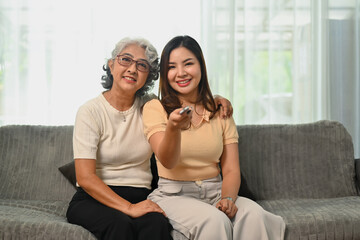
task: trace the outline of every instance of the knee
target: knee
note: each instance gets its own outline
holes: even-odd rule
[[[215,229],[219,227],[220,226],[224,226],[224,229],[229,230],[231,230],[232,226],[231,220],[227,217],[227,215],[219,210],[216,209],[215,211],[212,211],[212,213],[206,216],[204,224],[207,228],[211,229]]]
[[[146,220],[147,224],[147,225],[152,226],[158,228],[168,228],[169,224],[169,221],[163,214],[155,212],[150,212],[143,216],[145,222]]]
[[[255,203],[253,204],[248,205],[248,207],[243,209],[242,218],[248,222],[256,223],[260,224],[258,223],[264,222],[265,216],[265,212],[263,208],[259,205]]]
[[[199,221],[193,228],[192,233],[193,235],[194,233],[195,239],[197,234],[200,234],[199,239],[232,239],[232,224],[230,220],[227,216],[226,214],[215,208],[215,211],[211,211],[203,217],[201,221]],[[201,238],[200,237],[201,234]]]
[[[138,237],[137,239],[141,240],[145,239],[149,239],[149,236],[151,236],[151,239],[155,239],[164,240],[171,239],[170,234],[171,229],[172,231],[172,227],[170,224],[168,220],[163,214],[154,212],[151,212],[135,220],[136,224]]]
[[[99,238],[102,239],[133,239],[134,235],[134,225],[132,219],[126,215],[120,212],[112,212],[114,213],[108,215],[99,222],[98,223],[96,228],[93,233]]]
[[[110,218],[111,221],[114,222],[122,224],[132,224],[132,218],[127,215],[123,213],[118,211],[114,211]]]
[[[104,224],[108,226],[106,227],[109,229],[125,229],[130,230],[134,228],[134,224],[132,219],[128,216],[120,212],[112,212],[114,213],[109,216],[108,215],[105,221],[104,219]]]

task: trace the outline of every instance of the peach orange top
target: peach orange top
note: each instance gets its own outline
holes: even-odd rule
[[[181,132],[181,158],[179,164],[172,169],[166,169],[157,159],[157,164],[159,176],[168,179],[182,181],[192,181],[208,179],[219,175],[220,171],[219,164],[224,145],[238,142],[238,135],[235,123],[233,118],[221,119],[217,113],[210,121],[210,112],[205,111],[202,117],[202,121],[196,126],[192,126],[188,129]],[[166,130],[167,121],[167,114],[164,109],[159,100],[154,99],[145,104],[143,112],[144,132],[148,140],[155,133]]]

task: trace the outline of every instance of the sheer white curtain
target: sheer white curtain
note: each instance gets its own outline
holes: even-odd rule
[[[61,0],[57,1],[41,0],[0,0],[0,125],[11,124],[41,124],[54,125],[73,124],[77,108],[86,101],[97,96],[103,89],[101,84],[102,67],[117,42],[124,37],[144,37],[152,42],[160,54],[165,43],[178,34],[188,34],[200,39],[200,1],[185,0],[179,5],[167,0],[144,0],[130,1],[108,0],[99,1],[77,0]],[[153,90],[157,94],[157,86]]]
[[[304,123],[325,119],[341,121],[351,134],[355,145],[355,156],[359,158],[360,144],[360,78],[359,74],[360,40],[359,12],[360,2],[355,0],[335,0],[323,1],[301,0],[202,0],[202,43],[206,57],[210,81],[213,91],[229,98],[235,107],[235,119],[238,124]]]
[[[94,1],[80,0],[75,1],[67,0],[58,1],[38,0],[0,0],[0,125],[11,124],[73,124],[76,111],[81,104],[101,92],[100,78],[103,73],[101,67],[116,42],[126,36],[143,36],[152,42],[160,53],[165,43],[175,35],[188,34],[199,40],[205,53],[211,85],[214,93],[223,95],[231,100],[235,108],[235,119],[238,124],[295,123],[309,122],[324,119],[338,120],[346,126],[354,139],[356,156],[359,157],[360,145],[360,79],[359,75],[360,37],[360,0],[333,0],[325,1],[303,0],[187,0],[180,1],[158,0],[119,1],[115,0]]]

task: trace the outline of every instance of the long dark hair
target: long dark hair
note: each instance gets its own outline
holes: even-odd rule
[[[198,98],[195,103],[196,104],[201,103],[207,111],[211,112],[210,117],[211,118],[214,116],[217,110],[215,102],[209,86],[207,75],[206,67],[204,57],[200,46],[195,39],[189,36],[185,35],[186,36],[179,36],[175,37],[168,42],[165,46],[162,52],[160,63],[160,73],[159,94],[159,98],[164,108],[168,115],[176,109],[181,107],[181,102],[176,91],[170,86],[169,81],[167,77],[168,73],[168,68],[170,53],[175,49],[179,47],[184,47],[193,53],[196,57],[200,64],[201,70],[201,77],[198,88]]]

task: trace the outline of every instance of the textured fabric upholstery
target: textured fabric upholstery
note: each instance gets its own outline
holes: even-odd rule
[[[352,138],[340,122],[320,121],[315,123],[292,125],[256,125],[238,126],[239,138],[239,150],[240,166],[243,174],[247,181],[248,187],[257,200],[308,198],[328,198],[349,196],[353,196],[357,195],[355,180],[354,158]]]
[[[72,126],[64,126],[60,127],[50,126],[2,126],[0,130],[0,199],[49,200],[62,200],[67,201],[71,198],[75,191],[73,187],[62,175],[57,168],[73,160],[72,139]]]
[[[41,126],[19,125],[0,126],[0,239],[14,239],[43,240],[54,239],[87,240],[97,239],[83,227],[68,223],[65,216],[69,201],[76,190],[67,178],[58,170],[73,161],[72,136],[73,126]],[[187,240],[182,234],[174,231],[174,240]]]
[[[360,162],[356,160],[357,166],[355,171],[353,148],[351,137],[339,122],[321,121],[315,123],[292,125],[254,125],[238,126],[239,138],[239,154],[242,176],[247,185],[245,190],[253,194],[258,203],[267,210],[283,217],[286,223],[285,240],[360,240],[360,200],[355,183],[360,177]],[[74,186],[60,173],[59,168],[73,161],[72,144],[72,126],[13,126],[0,126],[0,239],[34,239],[39,240],[56,239],[96,239],[93,235],[82,227],[67,223],[65,216],[66,210],[75,190]],[[181,233],[173,231],[174,240],[187,240]],[[73,181],[73,169],[66,172],[72,175],[69,179]],[[354,177],[356,171],[358,178]]]
[[[257,202],[267,210],[283,217],[286,223],[285,240],[356,240],[360,238],[360,200],[356,187],[355,166],[352,139],[341,123],[330,121],[320,121],[315,123],[292,125],[256,125],[238,126],[239,138],[239,154],[241,171],[247,181],[248,188],[255,196]]]
[[[21,239],[36,240],[41,239],[45,240],[52,239],[74,239],[85,240],[96,239],[92,234],[80,226],[69,224],[64,216],[69,202],[59,201],[22,200],[0,200],[0,239],[16,239],[23,240]]]
[[[360,197],[356,196],[351,197],[334,198],[318,199],[291,199],[259,201],[260,206],[261,205],[267,210],[283,217],[286,223],[286,228],[285,239],[290,240],[300,239],[303,240],[310,240],[314,239],[319,240],[333,240],[337,239],[346,240],[356,240],[360,239]]]
[[[360,159],[355,159],[355,163],[356,175],[356,180],[358,189],[360,192]]]
[[[59,239],[96,239],[90,232],[79,226],[67,223],[65,215],[69,202],[76,189],[65,179],[57,168],[73,160],[72,145],[72,126],[19,126],[13,125],[0,127],[0,239],[32,239],[36,240]]]

